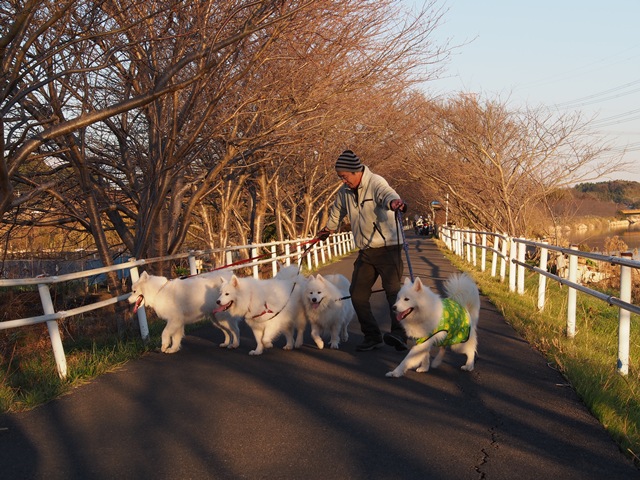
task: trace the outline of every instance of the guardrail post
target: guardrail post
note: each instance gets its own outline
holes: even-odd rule
[[[277,258],[276,245],[272,245],[270,248],[271,252],[271,256],[272,260],[271,265],[272,263],[272,277],[275,277],[277,274],[277,262],[278,264]]]
[[[544,309],[546,293],[546,276],[541,274],[539,275],[538,296],[538,300],[537,307],[540,312]],[[548,270],[547,264],[548,264],[548,248],[540,248],[540,259],[539,268],[546,271]]]
[[[188,254],[188,260],[190,273],[191,275],[195,275],[198,273],[197,268],[195,253],[194,251],[189,251]]]
[[[51,320],[46,322],[52,346],[53,352],[58,374],[61,379],[66,379],[67,373],[67,366],[66,359],[57,321],[58,320]],[[38,289],[43,309],[45,314],[54,314],[55,312],[48,285],[46,284],[38,284]]]
[[[326,262],[326,257],[325,248],[326,242],[324,241],[320,241],[319,244],[320,256],[322,264],[325,264]]]
[[[620,308],[619,311],[619,325],[618,354],[617,369],[620,374],[624,376],[628,376],[629,360],[630,330],[630,311]],[[631,304],[631,266],[620,265],[620,300]],[[622,252],[621,255],[624,258],[632,258],[632,252]]]
[[[318,246],[317,243],[315,243],[312,248],[314,264],[316,268],[319,266]]]
[[[312,256],[311,251],[308,251],[306,255],[307,265],[308,269],[311,270],[312,268]]]
[[[233,255],[231,250],[225,252],[226,264],[227,265],[231,265],[233,262]]]
[[[329,260],[331,260],[333,256],[332,253],[331,244],[333,240],[331,235],[325,240],[325,244],[327,253]]]
[[[576,289],[569,286],[568,290],[567,311],[567,337],[571,338],[575,338],[576,312],[576,307],[577,293]],[[568,280],[571,282],[576,283],[577,279],[577,273],[578,259],[577,255],[570,254],[569,259],[569,265]],[[577,245],[571,245],[571,250],[577,250]]]
[[[470,232],[465,232],[464,236],[465,238],[466,250],[465,248],[466,254],[466,259],[467,263],[471,263],[471,239]]]
[[[291,264],[291,254],[290,243],[286,243],[285,246],[285,256],[286,256],[285,260],[285,264],[286,266],[290,266]]]
[[[477,244],[476,246],[477,239],[477,235],[474,231],[471,235],[472,262],[474,267],[478,266],[477,265]]]
[[[492,239],[492,255],[491,276],[495,277],[497,273],[497,264],[499,241],[499,237],[495,235],[494,235]]]
[[[516,244],[514,239],[510,237],[509,242],[509,289],[512,293],[516,291],[516,264],[512,261],[517,257],[516,248]]]
[[[302,254],[302,249],[300,243],[298,243],[300,242],[296,243],[296,255],[297,261],[296,263],[300,266],[301,266],[303,261]]]
[[[517,265],[517,290],[518,294],[523,295],[525,291],[525,267],[521,265]],[[519,243],[517,252],[518,260],[519,262],[524,263],[526,258],[526,244],[522,243]]]
[[[500,278],[500,282],[504,282],[506,274],[507,251],[509,241],[507,236],[502,236],[501,239],[501,255]]]
[[[252,272],[253,278],[258,279],[259,279],[260,275],[259,274],[259,270],[258,265],[254,264],[252,268]],[[250,252],[251,259],[252,258],[256,258],[258,254],[257,249],[256,247],[251,247]]]
[[[146,313],[146,311],[143,304],[137,309],[137,316],[142,340],[145,343],[149,341],[149,331]],[[135,267],[130,268],[130,275],[132,283],[135,283],[139,278],[139,274],[137,266],[133,266]]]
[[[481,270],[483,273],[486,269],[486,253],[487,241],[487,237],[486,233],[482,233],[481,240],[482,245],[481,254]]]

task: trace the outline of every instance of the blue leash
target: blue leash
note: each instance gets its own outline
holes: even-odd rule
[[[410,276],[411,281],[414,282],[414,277],[411,263],[409,255],[409,247],[405,235],[403,225],[402,213],[399,209],[395,211],[398,223],[399,221],[399,227],[402,234],[403,248],[405,252],[407,261],[407,265],[409,270]]]

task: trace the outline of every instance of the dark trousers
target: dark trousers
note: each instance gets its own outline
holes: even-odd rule
[[[396,320],[393,306],[396,301],[397,294],[400,289],[403,272],[402,245],[395,245],[386,247],[362,249],[355,261],[350,290],[351,299],[359,321],[364,338],[381,341],[382,337],[380,328],[371,310],[370,299],[374,283],[380,276],[387,299],[391,321],[390,331],[396,333],[406,339],[406,334],[400,323]]]

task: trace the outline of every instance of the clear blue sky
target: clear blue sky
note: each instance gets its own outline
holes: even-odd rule
[[[596,116],[593,125],[615,148],[629,148],[624,160],[634,163],[633,171],[616,173],[612,178],[640,181],[640,0],[541,0],[535,1],[513,0],[449,0],[440,2],[447,10],[435,34],[435,41],[440,43],[450,38],[451,44],[469,43],[454,52],[441,79],[427,83],[425,89],[432,94],[455,92],[477,92],[489,98],[498,98],[515,106],[525,103],[533,107],[544,105],[564,111],[580,110],[587,119]],[[424,2],[417,0],[402,0],[410,8],[420,7]]]

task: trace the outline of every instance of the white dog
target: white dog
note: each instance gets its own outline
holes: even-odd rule
[[[336,274],[323,276],[319,274],[308,278],[304,290],[303,301],[306,315],[311,327],[311,335],[319,349],[323,349],[325,345],[321,335],[326,332],[330,332],[330,347],[338,350],[340,341],[344,342],[348,341],[348,325],[355,315],[349,292],[350,282],[344,275]]]
[[[232,315],[243,317],[252,330],[257,343],[256,349],[250,351],[249,355],[261,355],[265,348],[271,348],[275,339],[281,334],[285,335],[287,344],[283,347],[286,351],[302,346],[305,321],[301,309],[299,277],[287,278],[257,279],[250,277],[238,277],[234,275],[227,281],[223,281],[217,302],[219,306],[214,312],[227,311]],[[297,327],[298,333],[294,344],[294,331]]]
[[[225,341],[219,346],[230,348],[237,348],[239,344],[239,318],[226,314],[221,315],[216,318],[211,318],[212,313],[216,305],[223,279],[231,276],[231,272],[212,272],[182,279],[174,279],[170,280],[165,277],[152,275],[143,272],[139,279],[133,283],[129,302],[135,304],[134,314],[142,303],[146,306],[153,308],[157,315],[167,322],[161,336],[162,340],[161,351],[165,353],[174,353],[180,350],[182,340],[184,336],[184,326],[198,321],[208,315],[211,319],[212,323],[224,333]]]
[[[397,313],[397,318],[403,325],[408,337],[416,339],[416,345],[412,347],[403,361],[393,370],[387,373],[387,377],[401,377],[408,369],[414,369],[418,372],[428,372],[430,365],[436,369],[440,364],[445,353],[445,347],[450,345],[454,352],[466,354],[467,358],[461,370],[472,371],[474,367],[477,345],[477,329],[480,307],[479,291],[474,281],[467,274],[455,274],[445,282],[445,291],[448,298],[443,299],[422,284],[419,278],[412,282],[407,278],[398,294],[394,309]],[[439,347],[439,351],[433,361],[429,360],[432,347]]]

